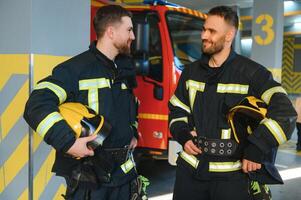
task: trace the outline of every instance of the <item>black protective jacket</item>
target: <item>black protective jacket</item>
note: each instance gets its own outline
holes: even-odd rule
[[[296,113],[285,91],[278,82],[274,81],[270,72],[265,68],[259,64],[245,57],[239,55],[232,51],[226,61],[218,68],[212,68],[208,66],[209,58],[207,55],[203,55],[201,59],[185,67],[182,73],[176,90],[169,102],[169,122],[170,130],[175,139],[182,145],[192,138],[190,134],[190,130],[196,130],[198,136],[217,139],[222,139],[222,133],[226,130],[230,129],[227,119],[227,114],[231,108],[238,104],[242,99],[248,96],[253,96],[264,101],[267,105],[266,121],[262,123],[248,136],[246,140],[240,143],[236,153],[232,156],[215,156],[203,154],[198,155],[199,163],[198,168],[194,170],[189,169],[196,177],[201,179],[230,178],[236,173],[242,173],[239,171],[209,172],[209,162],[236,162],[244,158],[255,162],[264,164],[265,167],[257,173],[251,173],[252,178],[262,182],[277,183],[283,182],[274,166],[275,154],[278,146],[290,138],[295,126]],[[180,156],[178,162],[179,167],[191,168],[186,164]],[[231,134],[231,139],[234,139],[233,134]]]
[[[137,136],[137,106],[135,98],[132,92],[132,88],[136,86],[134,68],[128,57],[119,55],[115,60],[115,63],[109,59],[96,48],[95,43],[91,43],[90,49],[60,64],[53,69],[52,75],[38,82],[35,88],[31,94],[25,108],[24,118],[33,129],[44,138],[44,141],[54,147],[56,151],[56,159],[53,167],[53,171],[62,176],[70,175],[71,171],[78,166],[81,161],[68,157],[65,152],[72,146],[76,139],[72,130],[62,118],[59,113],[58,106],[65,102],[78,102],[87,105],[101,115],[113,126],[110,135],[104,142],[103,148],[120,148],[130,144],[131,139]]]

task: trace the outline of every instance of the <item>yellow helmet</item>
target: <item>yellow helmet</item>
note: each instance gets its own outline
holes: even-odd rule
[[[100,115],[97,115],[95,111],[84,105],[80,103],[69,102],[60,105],[59,108],[60,113],[67,123],[73,130],[76,138],[82,137],[86,137],[88,136],[97,134],[97,138],[87,144],[93,149],[94,149],[103,144],[104,140],[106,139],[109,134],[111,129],[111,125],[105,121],[104,117]]]
[[[245,98],[238,104],[231,109],[230,110],[227,116],[228,122],[234,135],[236,141],[239,143],[239,139],[243,137],[245,137],[248,135],[241,135],[245,133],[251,134],[254,130],[265,117],[267,112],[267,106],[264,101],[260,100],[253,96],[249,96]]]

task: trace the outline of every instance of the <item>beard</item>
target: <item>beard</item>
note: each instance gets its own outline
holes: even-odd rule
[[[127,40],[126,42],[120,43],[122,42],[118,43],[115,43],[114,45],[116,49],[117,49],[120,54],[130,55],[131,51],[131,40]]]
[[[224,49],[225,37],[222,37],[222,38],[218,40],[215,42],[211,42],[207,40],[203,40],[202,49],[203,53],[210,55],[212,55],[216,54],[220,52]],[[211,44],[211,46],[207,47],[206,46],[204,43]]]

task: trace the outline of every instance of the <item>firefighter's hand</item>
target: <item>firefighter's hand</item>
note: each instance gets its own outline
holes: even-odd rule
[[[136,138],[137,137],[133,137],[130,143],[129,148],[132,149],[136,148],[138,142]]]
[[[259,163],[253,162],[249,160],[243,159],[242,164],[242,169],[244,173],[246,173],[250,172],[255,171],[261,168],[261,164]]]
[[[184,148],[185,152],[191,155],[196,155],[202,153],[202,151],[194,144],[192,140],[190,140],[186,142],[184,146]],[[196,132],[195,131],[191,131],[190,134],[193,136],[197,136]]]
[[[79,138],[76,139],[75,142],[70,148],[67,152],[67,153],[76,158],[81,158],[89,156],[93,156],[95,152],[87,147],[87,143],[93,140],[98,136],[96,135],[91,135],[91,136]]]

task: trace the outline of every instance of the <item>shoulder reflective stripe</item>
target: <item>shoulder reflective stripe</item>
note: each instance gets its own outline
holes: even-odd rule
[[[175,95],[173,95],[170,100],[170,103],[174,106],[180,107],[182,109],[189,113],[191,113],[190,108],[179,100]]]
[[[230,139],[231,137],[231,129],[222,129],[221,134],[221,139]]]
[[[178,118],[172,119],[169,125],[169,129],[170,128],[172,124],[178,121],[182,121],[186,123],[188,123],[188,118],[186,117],[182,117]]]
[[[279,145],[287,141],[286,135],[284,133],[282,129],[278,123],[274,120],[266,118],[264,119],[263,119],[260,123],[265,125],[273,135],[274,137],[277,141]]]
[[[92,79],[80,80],[79,82],[79,86],[80,90],[88,90],[92,88],[104,88],[109,87],[109,88],[111,87],[110,82],[110,80],[105,78],[100,78],[98,79]]]
[[[46,88],[50,90],[55,93],[59,100],[60,104],[64,102],[66,100],[67,96],[66,91],[61,87],[53,83],[49,82],[40,82],[39,85],[38,83],[34,89],[35,90],[44,89]]]
[[[127,84],[122,83],[121,85],[121,89],[128,89],[126,85]]]
[[[132,160],[133,159],[128,159],[127,161],[120,166],[123,171],[125,174],[129,172],[130,170],[134,168],[135,164]]]
[[[228,172],[240,170],[242,165],[241,161],[237,160],[239,161],[233,162],[209,162],[209,172]]]
[[[225,84],[219,83],[217,87],[217,93],[229,93],[242,94],[246,94],[248,93],[249,85],[232,84]]]
[[[182,158],[193,167],[196,169],[197,169],[199,162],[199,161],[195,156],[187,154],[185,151],[183,151],[180,153],[180,157]]]
[[[64,119],[63,118],[58,112],[53,112],[51,113],[44,118],[39,124],[36,130],[37,133],[42,137],[46,136],[45,135],[52,126],[57,122]]]
[[[105,78],[100,78],[98,79],[94,79],[80,80],[79,83],[79,89],[82,90],[88,90],[88,106],[92,109],[97,113],[99,112],[98,92],[98,89],[103,88],[110,88],[110,80]]]
[[[261,99],[267,104],[269,104],[271,97],[276,93],[282,93],[287,94],[287,93],[284,88],[280,86],[276,86],[276,87],[271,88],[267,90],[262,94]]]
[[[193,110],[194,100],[195,102],[196,93],[197,91],[202,92],[204,91],[205,87],[205,83],[192,80],[187,80],[186,83],[186,88],[189,92],[190,105]]]

